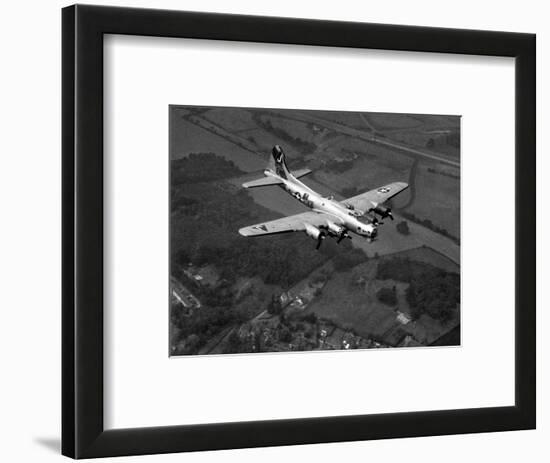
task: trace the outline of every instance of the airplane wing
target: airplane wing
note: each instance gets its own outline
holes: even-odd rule
[[[242,184],[243,188],[253,188],[266,186],[277,185],[283,183],[280,179],[272,177],[264,177],[259,179],[250,181]]]
[[[293,171],[291,171],[291,173],[294,177],[298,179],[305,176],[310,174],[312,172],[310,169],[304,168],[306,169],[300,169]]]
[[[312,211],[302,213],[285,217],[271,221],[261,223],[239,229],[239,233],[244,236],[256,236],[289,232],[298,231],[302,231],[306,229],[306,224],[312,225],[316,227],[326,226],[329,215]],[[335,221],[331,216],[330,220]]]
[[[383,203],[407,188],[408,188],[408,184],[403,182],[396,182],[384,186],[361,194],[341,201],[342,204],[346,206],[351,206],[355,209],[365,213],[370,209]]]
[[[242,184],[243,188],[251,188],[262,187],[266,186],[279,185],[283,183],[279,178],[270,176],[268,177],[263,177],[259,179],[250,181]],[[297,179],[305,176],[313,172],[309,169],[299,169],[290,173]]]

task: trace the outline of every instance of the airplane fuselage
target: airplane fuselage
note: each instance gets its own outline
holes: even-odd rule
[[[365,237],[372,238],[376,237],[377,231],[376,226],[371,223],[364,223],[357,219],[355,212],[339,202],[334,200],[330,197],[323,197],[290,174],[286,180],[270,170],[265,170],[264,174],[269,177],[278,178],[281,182],[280,186],[287,192],[297,200],[313,211],[323,213],[328,216],[325,227],[329,234],[336,236],[340,235],[348,230]]]

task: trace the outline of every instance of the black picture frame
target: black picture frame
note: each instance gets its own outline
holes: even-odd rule
[[[73,458],[82,458],[330,442],[528,429],[534,429],[536,424],[535,353],[535,234],[535,35],[528,34],[266,17],[77,5],[62,9],[62,232],[62,453]],[[515,315],[515,406],[349,416],[105,430],[103,424],[103,135],[103,34],[116,34],[377,49],[515,57],[515,166],[516,170]]]

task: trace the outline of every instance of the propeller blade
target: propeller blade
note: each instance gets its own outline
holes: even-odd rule
[[[317,241],[316,250],[318,250],[319,249],[321,245],[323,240],[325,239],[325,235],[324,234],[320,234]]]

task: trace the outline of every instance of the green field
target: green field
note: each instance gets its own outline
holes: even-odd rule
[[[460,237],[460,210],[456,201],[460,196],[460,179],[429,172],[427,163],[421,163],[416,174],[416,197],[414,203],[406,210],[419,217],[428,218],[434,223],[449,231],[452,236]],[[435,190],[438,194],[433,194]]]
[[[406,294],[409,284],[395,279],[377,280],[378,265],[385,260],[405,258],[426,264],[436,266],[447,272],[455,272],[457,266],[427,247],[413,250],[391,255],[378,259],[372,259],[346,272],[335,272],[325,285],[321,294],[307,307],[307,312],[314,312],[317,316],[329,319],[346,330],[351,330],[361,336],[375,339],[386,344],[395,345],[408,333],[418,342],[424,345],[428,345],[461,323],[458,308],[450,319],[444,321],[436,319],[424,313],[419,316],[410,308]],[[380,301],[377,296],[381,288],[393,289],[398,297],[395,305],[388,305]],[[401,312],[412,320],[406,324],[401,323],[398,316]]]

